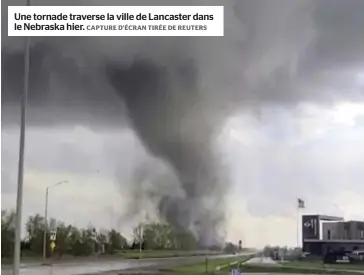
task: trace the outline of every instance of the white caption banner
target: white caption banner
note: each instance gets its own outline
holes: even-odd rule
[[[8,6],[8,35],[11,36],[224,36],[224,6]]]

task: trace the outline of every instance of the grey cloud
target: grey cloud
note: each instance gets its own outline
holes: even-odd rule
[[[103,115],[110,117],[122,116],[120,102],[115,98],[102,77],[102,72],[86,70],[87,66],[79,65],[85,62],[94,62],[101,56],[110,56],[128,60],[133,53],[141,52],[162,62],[166,61],[166,54],[169,50],[172,55],[180,50],[178,48],[188,47],[192,50],[189,58],[200,59],[199,64],[209,65],[208,69],[204,69],[204,78],[213,81],[211,85],[225,90],[229,80],[232,96],[239,98],[243,94],[243,101],[252,104],[268,102],[280,103],[289,101],[310,100],[330,101],[337,96],[312,87],[334,83],[343,70],[361,67],[363,62],[363,38],[359,34],[364,23],[361,14],[364,4],[361,0],[336,1],[327,0],[313,1],[291,1],[283,0],[271,2],[264,0],[226,2],[226,30],[226,38],[173,39],[137,38],[111,38],[107,39],[89,38],[80,39],[64,38],[50,38],[42,39],[52,45],[51,52],[47,53],[41,50],[46,58],[51,59],[47,66],[50,66],[55,62],[60,66],[67,66],[58,68],[39,65],[62,79],[67,79],[72,88],[66,86],[60,91],[52,91],[56,88],[47,86],[51,94],[47,96],[59,106],[63,102],[77,102],[75,108],[70,108],[75,114],[71,119],[82,116],[79,112],[81,106],[86,108],[83,120],[87,120],[87,115],[92,120]],[[98,101],[116,104],[111,114]],[[323,76],[318,78],[322,71],[332,72],[329,78]],[[218,1],[211,2],[201,1],[195,4],[219,4]],[[98,79],[86,78],[88,74],[99,74]],[[340,90],[335,93],[347,98],[347,93]],[[362,92],[350,95],[353,99],[362,96]],[[105,5],[119,4],[117,1],[105,1]],[[94,47],[83,52],[91,40]],[[140,5],[145,1],[129,2],[122,3]],[[154,4],[166,5],[166,1],[155,1]],[[217,69],[214,64],[219,64],[219,68],[224,68],[224,74]],[[68,60],[64,56],[64,52],[69,52],[71,56]],[[82,106],[85,99],[92,108]],[[76,3],[64,1],[58,4],[66,5]],[[45,4],[45,1],[33,1],[37,5]],[[142,41],[149,44],[147,50],[143,45]],[[82,89],[87,89],[88,93],[82,95]],[[84,80],[80,79],[80,74],[86,75]],[[182,4],[177,1],[167,4]],[[59,100],[55,95],[61,93]],[[102,83],[95,89],[96,83]],[[78,80],[72,81],[74,75]],[[184,5],[192,4],[184,1]],[[84,50],[79,51],[80,45]],[[86,83],[91,83],[87,88]],[[93,4],[99,4],[96,0]]]
[[[314,56],[319,59],[320,65],[342,70],[343,66],[348,67],[362,67],[364,60],[364,54],[363,50],[364,38],[360,33],[364,25],[364,19],[362,15],[364,9],[364,5],[363,1],[357,0],[342,1],[338,0],[320,0],[315,14],[315,19],[319,35]]]
[[[73,102],[74,108],[68,106],[67,113],[75,113],[69,120],[76,119],[88,120],[82,117],[82,110],[93,118],[122,116],[121,104],[103,76],[101,59],[108,57],[131,62],[133,55],[137,54],[167,65],[176,60],[190,59],[198,61],[199,81],[203,80],[206,86],[206,101],[216,105],[214,98],[219,99],[219,103],[215,108],[230,108],[234,100],[230,100],[227,106],[222,103],[227,101],[226,97],[248,101],[269,101],[275,98],[281,100],[290,95],[289,91],[275,95],[269,92],[265,83],[277,82],[276,78],[280,71],[289,73],[284,78],[290,79],[303,53],[313,38],[314,32],[313,22],[310,16],[310,11],[314,7],[311,1],[290,1],[284,0],[272,2],[259,0],[255,1],[225,2],[226,34],[225,38],[110,38],[106,39],[92,38],[44,38],[43,43],[34,45],[33,58],[34,86],[29,100],[36,105],[38,93],[43,93],[42,102],[53,107],[63,108]],[[16,65],[17,71],[21,73],[21,54],[9,59],[5,55],[3,66]],[[5,86],[4,100],[8,102],[15,91],[20,91],[20,87],[8,82]],[[225,95],[219,95],[211,90],[224,89]],[[218,1],[212,2],[201,1],[194,4],[218,4]],[[4,79],[12,79],[10,71],[4,75]],[[48,81],[36,81],[37,77],[51,79]],[[106,111],[102,103],[112,104]],[[65,52],[69,52],[72,58],[65,58]],[[164,4],[167,2],[157,1],[154,4]],[[68,118],[63,113],[60,120]],[[32,116],[29,121],[38,119]],[[139,1],[136,5],[147,2]],[[41,0],[35,4],[43,4]],[[104,5],[115,3],[111,1]],[[61,82],[63,88],[58,88]],[[110,109],[116,111],[110,114]],[[56,81],[53,85],[50,81]],[[88,66],[79,65],[84,63]]]
[[[362,116],[357,116],[359,117],[355,118],[355,122],[357,126],[358,124],[358,127],[364,128],[364,115],[360,115]]]
[[[92,133],[88,128],[83,136],[71,128],[61,129],[49,129],[47,130],[42,129],[38,130],[30,129],[27,132],[26,149],[25,170],[30,171],[35,171],[51,173],[68,173],[90,175],[90,176],[100,174],[107,177],[113,177],[117,172],[122,174],[146,155],[140,143],[136,138],[127,131],[122,131],[115,135],[111,135],[107,133]],[[18,156],[18,131],[3,130],[2,143],[2,170],[4,177],[1,185],[12,190],[16,182],[16,176]],[[120,155],[129,155],[129,159],[120,159]]]
[[[15,178],[16,173],[16,169],[11,169],[7,166],[9,165],[3,165],[2,171],[1,174],[1,181],[2,183],[1,188],[1,192],[4,194],[14,194],[16,190],[16,176]],[[9,161],[9,158],[5,158],[7,157],[3,158],[7,161]]]
[[[335,199],[344,191],[364,196],[364,187],[361,182],[363,175],[364,153],[363,149],[364,129],[360,124],[355,127],[344,125],[336,125],[332,120],[327,118],[327,110],[331,114],[331,109],[316,109],[316,112],[310,112],[304,109],[288,109],[280,108],[262,112],[259,124],[252,120],[245,119],[246,114],[238,118],[232,126],[236,133],[229,138],[221,141],[225,159],[227,159],[235,186],[232,192],[240,194],[246,200],[247,208],[252,215],[264,217],[269,216],[295,216],[296,198],[300,197],[305,199],[311,212],[330,213],[334,214],[337,208]],[[323,135],[315,135],[318,130]]]
[[[150,152],[170,163],[173,172],[179,176],[180,186],[190,197],[179,205],[179,201],[164,200],[170,207],[161,206],[161,210],[177,208],[176,212],[164,212],[165,216],[187,216],[194,222],[198,220],[205,224],[199,228],[206,231],[216,224],[207,203],[203,201],[203,193],[209,191],[212,199],[224,209],[225,186],[219,178],[216,160],[210,147],[211,143],[226,117],[242,109],[248,112],[252,106],[256,110],[268,105],[293,105],[307,100],[320,103],[330,103],[335,100],[345,99],[352,100],[362,95],[362,89],[348,96],[345,88],[332,91],[332,86],[336,87],[342,70],[357,68],[362,54],[359,48],[360,39],[346,30],[355,30],[360,22],[356,11],[363,8],[354,0],[346,0],[345,5],[332,1],[248,0],[242,1],[225,1],[226,34],[224,38],[57,38],[35,39],[32,50],[32,80],[29,121],[31,125],[68,124],[83,124],[94,127],[122,127],[126,121],[139,135]],[[22,39],[6,39],[2,49],[3,59],[3,77],[6,81],[3,90],[3,104],[5,123],[17,123],[9,119],[17,117],[10,112],[19,100],[21,79],[22,54],[10,49],[10,45],[19,44]],[[347,14],[351,15],[340,23],[342,32],[334,34],[330,21]],[[184,4],[217,4],[217,1],[184,1]],[[67,147],[67,151],[61,153],[66,157],[77,154],[74,148]],[[150,105],[137,98],[135,91],[148,98]],[[346,39],[351,39],[357,46],[338,38],[342,33]],[[264,181],[269,181],[269,173],[267,168],[259,173],[266,173]],[[187,211],[183,208],[187,201],[193,207]],[[155,1],[154,4],[171,4],[171,1]],[[136,5],[148,2],[142,1],[127,1]],[[102,5],[120,3],[114,1],[106,2]],[[271,185],[280,186],[278,180]],[[36,4],[49,3],[37,0]],[[136,54],[139,58],[138,62],[133,58]],[[62,4],[72,3],[63,0]],[[331,73],[321,75],[322,71]],[[359,58],[353,63],[354,56]]]
[[[235,153],[229,152],[233,168],[235,163],[239,163],[239,167],[249,167],[249,169],[238,169],[234,170],[235,179],[240,179],[235,191],[242,192],[247,200],[247,205],[251,214],[260,216],[290,214],[295,215],[296,197],[304,198],[311,209],[319,209],[323,212],[332,207],[336,203],[333,199],[342,190],[346,190],[360,194],[364,194],[364,190],[360,182],[364,174],[361,168],[364,162],[364,158],[354,154],[356,146],[361,146],[359,142],[352,146],[344,145],[339,148],[336,143],[329,146],[324,146],[317,143],[311,150],[307,145],[293,148],[274,144],[262,148],[242,149]]]
[[[343,100],[362,101],[364,98],[364,89],[355,82],[355,74],[362,71],[364,66],[364,53],[363,48],[364,42],[364,38],[361,34],[361,30],[364,26],[364,20],[362,14],[364,10],[364,2],[359,0],[340,1],[340,0],[321,0],[316,2],[316,8],[313,16],[315,24],[316,36],[314,40],[308,48],[305,57],[302,61],[299,68],[299,78],[296,87],[307,94],[312,90],[314,94],[307,99],[314,102],[321,98],[321,103]]]

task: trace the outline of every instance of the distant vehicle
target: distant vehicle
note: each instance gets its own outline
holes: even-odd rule
[[[331,252],[328,252],[324,257],[324,263],[348,263],[352,262],[353,258],[351,256],[351,252],[349,251],[335,251]]]
[[[271,253],[271,257],[273,260],[278,261],[279,259],[279,249],[274,249]]]
[[[352,259],[356,261],[364,261],[364,250],[355,250],[357,251],[353,251],[350,256],[351,256]]]

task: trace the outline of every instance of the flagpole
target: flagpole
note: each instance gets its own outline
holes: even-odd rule
[[[300,207],[297,203],[297,215],[296,219],[297,217],[297,222],[296,226],[297,226],[296,230],[298,231],[296,231],[297,243],[297,248],[299,248],[299,211]]]
[[[300,233],[299,235],[300,229],[300,209],[303,208],[301,209],[305,208],[305,203],[303,199],[299,198],[297,200],[297,233],[296,231],[297,237],[297,248],[300,248],[300,241],[299,237]]]

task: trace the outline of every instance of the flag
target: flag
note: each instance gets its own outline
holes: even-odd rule
[[[304,200],[303,200],[299,198],[298,199],[298,208],[302,208],[300,209],[305,208],[305,204]]]

